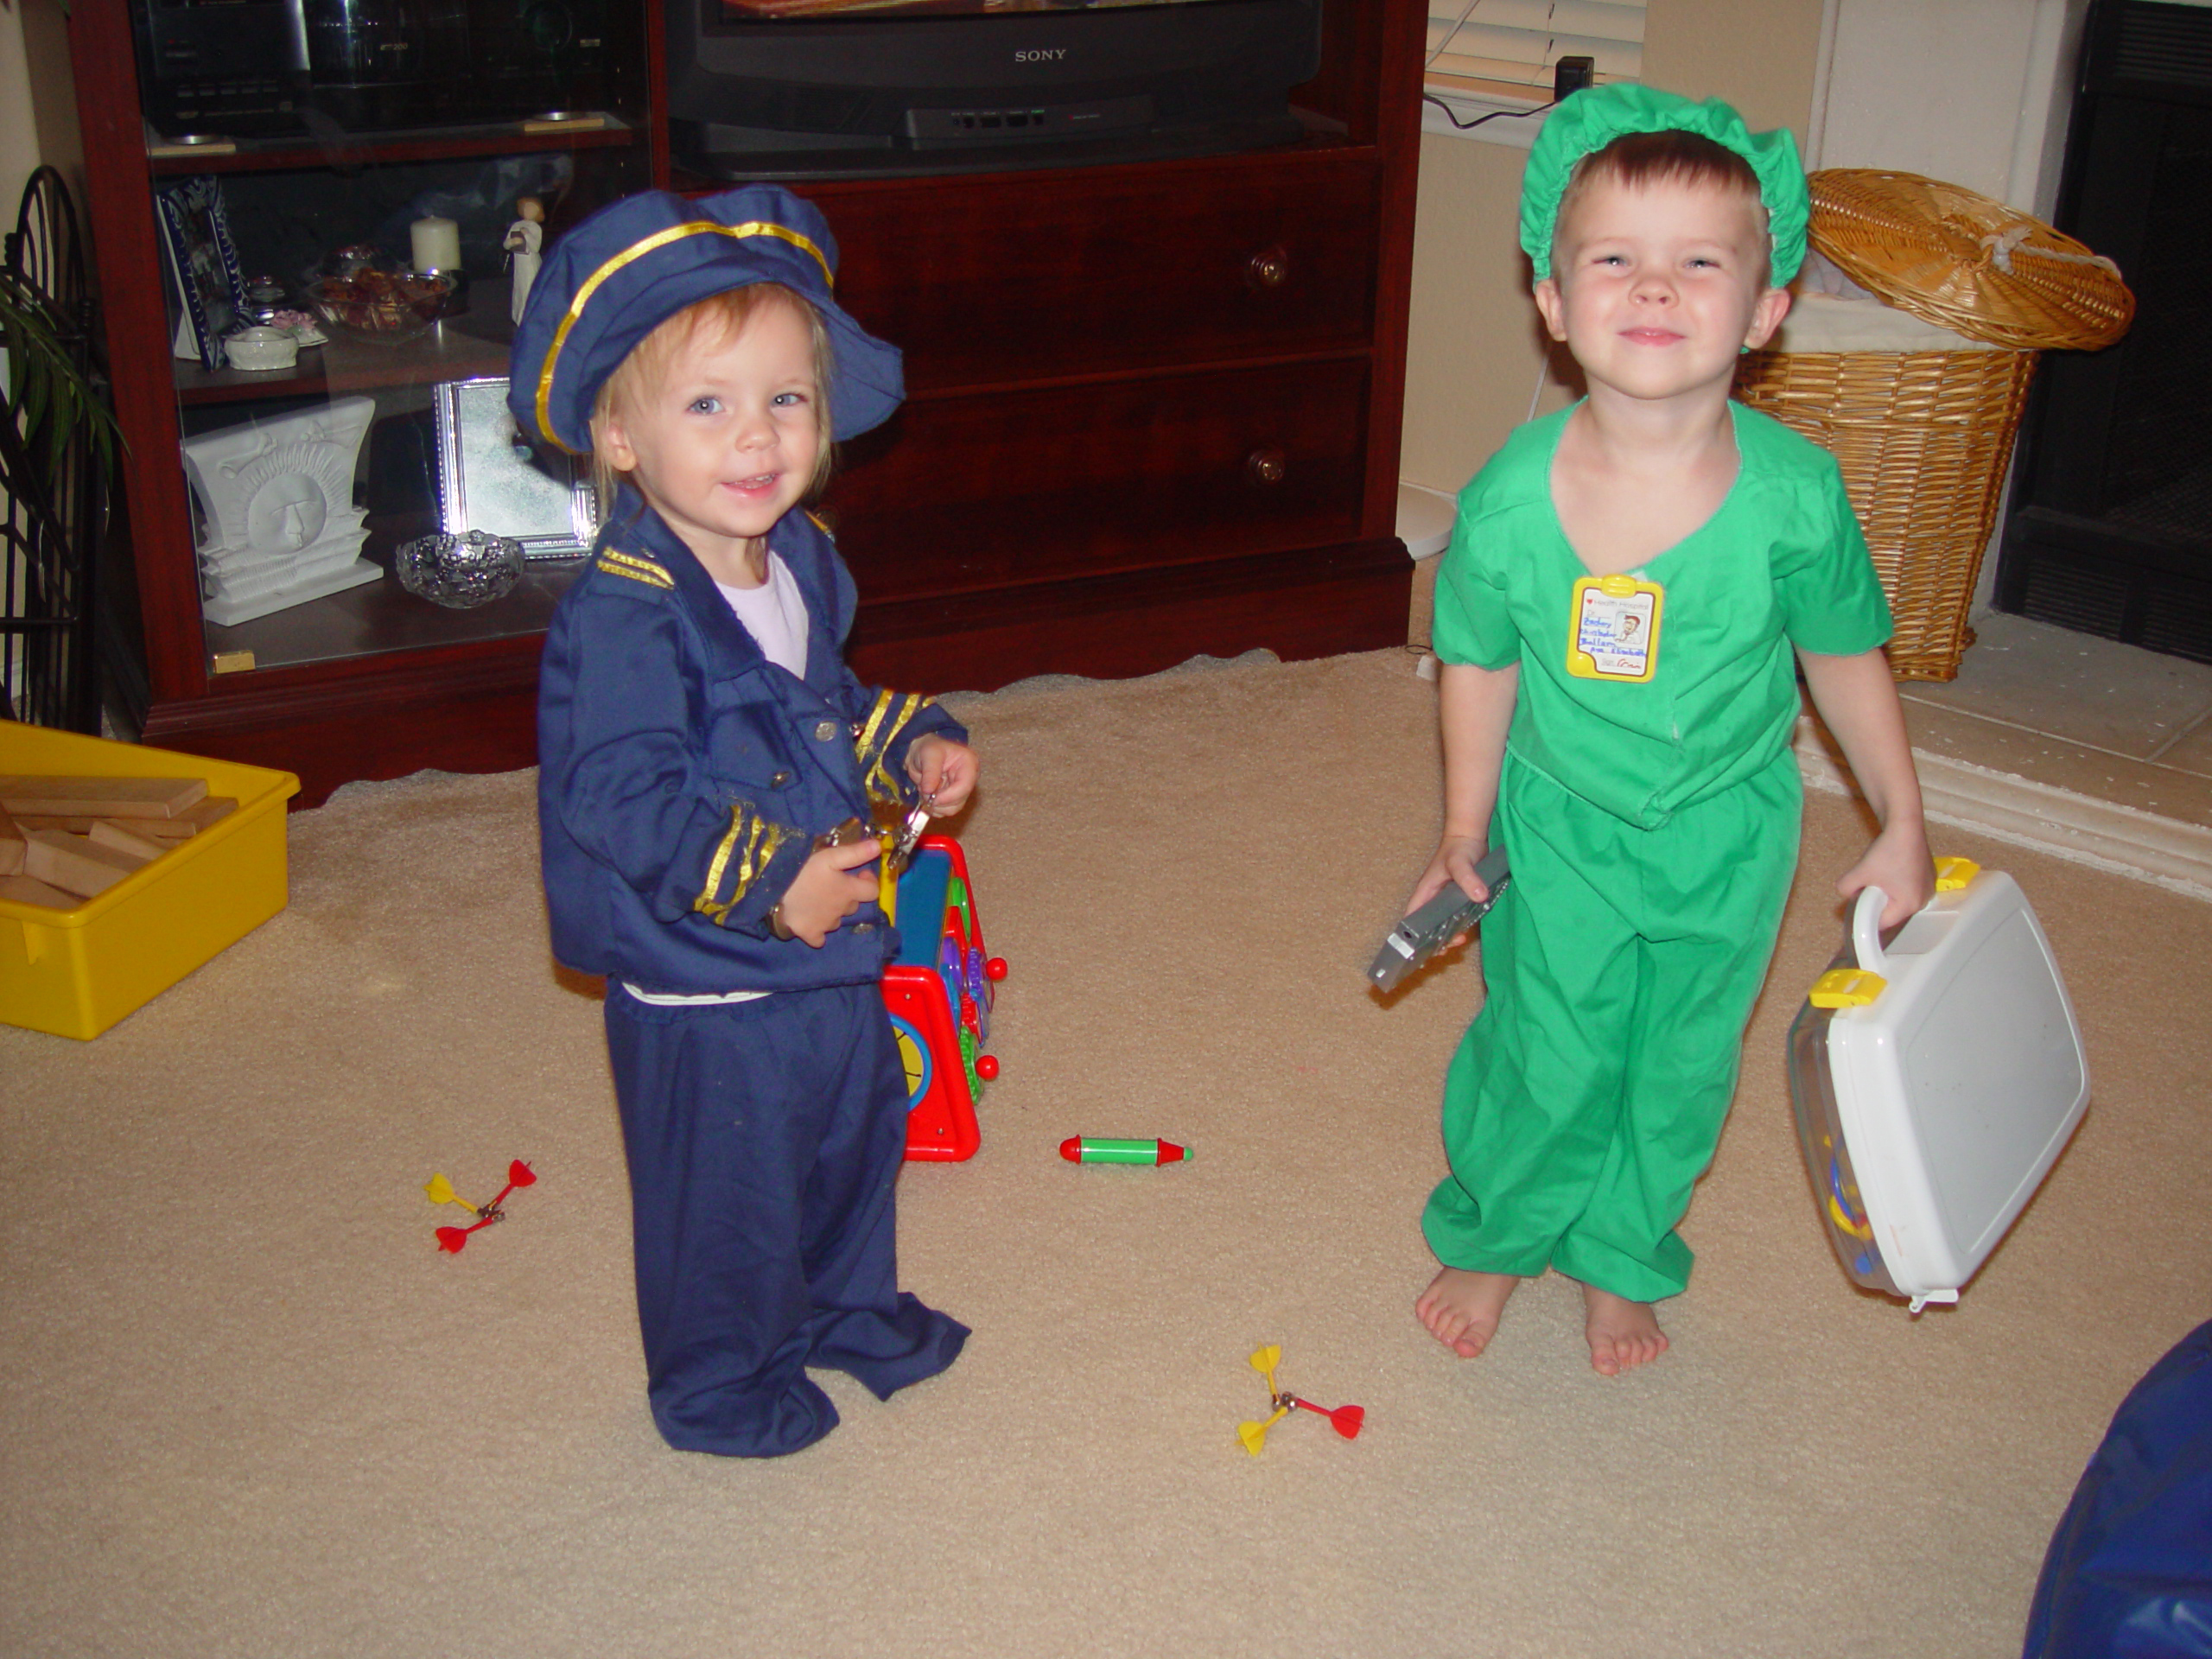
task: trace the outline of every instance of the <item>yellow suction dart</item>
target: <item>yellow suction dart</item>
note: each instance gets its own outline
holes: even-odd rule
[[[441,1173],[435,1173],[425,1186],[426,1194],[433,1204],[455,1204],[480,1217],[483,1211],[457,1194],[447,1177]]]

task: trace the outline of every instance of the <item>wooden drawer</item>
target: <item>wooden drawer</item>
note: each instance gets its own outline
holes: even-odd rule
[[[1190,164],[1192,176],[1167,189],[1160,178],[1120,170],[1009,176],[947,189],[940,181],[905,181],[903,188],[813,186],[842,246],[839,299],[866,327],[904,349],[910,394],[1069,376],[1363,347],[1372,337],[1379,193],[1376,166],[1339,154]]]
[[[1033,389],[908,404],[890,423],[847,446],[827,500],[841,547],[869,602],[967,592],[1351,540],[1357,535],[1364,468],[1367,360],[1357,359]]]

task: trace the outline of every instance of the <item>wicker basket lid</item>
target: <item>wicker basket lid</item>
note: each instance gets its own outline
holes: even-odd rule
[[[2099,349],[2126,333],[2135,302],[2113,263],[2053,228],[1978,193],[1914,175],[1876,169],[1838,168],[1812,175],[1809,240],[1858,284],[1903,310],[1971,338],[2018,349]]]

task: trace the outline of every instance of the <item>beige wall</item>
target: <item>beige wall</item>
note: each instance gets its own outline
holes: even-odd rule
[[[1880,167],[1933,176],[1990,195],[2046,219],[2051,214],[2058,187],[2073,78],[2088,0],[1947,0],[1935,7],[1922,0],[1839,0],[1818,156],[1821,167]]]
[[[1541,333],[1527,292],[1529,270],[1516,245],[1519,182],[1526,150],[1430,134],[1423,138],[1413,272],[1406,417],[1400,474],[1411,482],[1455,492],[1528,412],[1543,358]],[[1645,80],[1694,97],[1724,97],[1740,109],[1754,129],[1789,125],[1803,142],[1812,99],[1821,23],[1821,0],[1649,0],[1645,48]],[[1567,394],[1548,387],[1544,407],[1554,407]]]
[[[71,193],[82,229],[86,211],[82,154],[69,56],[67,15],[60,0],[0,0],[0,218],[13,231],[23,188],[32,172],[43,163],[59,168]]]
[[[39,147],[21,22],[21,0],[0,0],[0,214],[10,232],[14,228],[16,207],[27,179],[39,164]]]

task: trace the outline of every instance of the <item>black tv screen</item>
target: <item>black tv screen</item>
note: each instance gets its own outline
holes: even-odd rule
[[[1052,165],[1077,160],[1211,153],[1294,141],[1305,130],[1289,111],[1288,92],[1319,68],[1321,0],[667,0],[669,108],[677,158],[712,177],[778,178]]]

